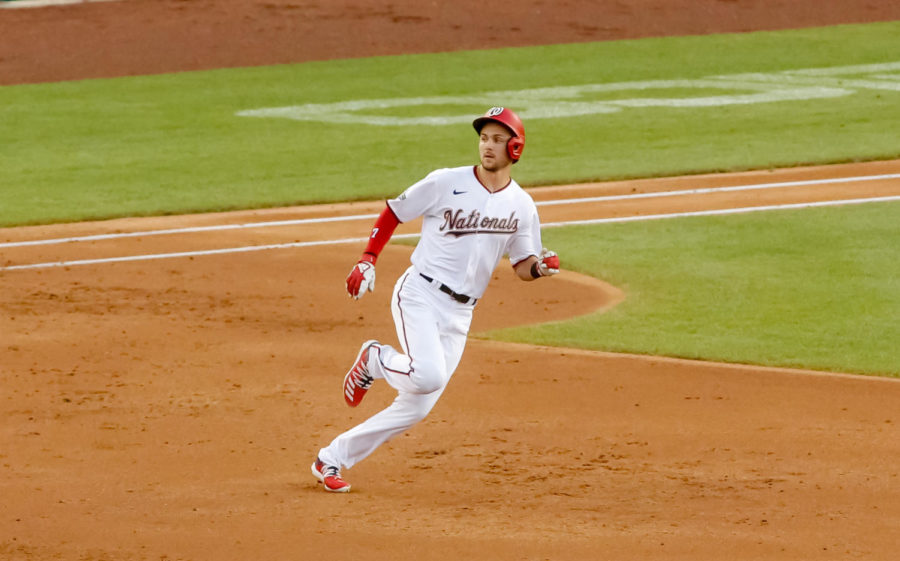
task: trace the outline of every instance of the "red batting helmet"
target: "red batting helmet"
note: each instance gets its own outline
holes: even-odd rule
[[[486,112],[483,116],[478,118],[473,121],[473,125],[475,129],[479,134],[485,124],[492,121],[500,123],[510,130],[513,136],[507,143],[507,153],[514,164],[521,156],[525,143],[525,134],[524,127],[521,120],[516,113],[507,108],[499,107],[493,107]]]

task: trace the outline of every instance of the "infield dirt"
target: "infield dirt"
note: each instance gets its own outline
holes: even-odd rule
[[[344,407],[339,384],[361,341],[372,336],[396,344],[389,308],[390,285],[407,263],[410,248],[390,246],[379,262],[378,291],[357,303],[345,298],[342,281],[361,249],[352,245],[0,272],[0,417],[0,558],[17,560],[246,559],[406,560],[493,559],[895,559],[900,525],[900,381],[507,344],[477,339],[486,328],[560,319],[613,306],[628,292],[569,272],[544,283],[518,283],[502,264],[478,309],[469,346],[449,389],[428,419],[345,474],[355,488],[347,497],[323,493],[307,470],[320,445],[390,402],[392,391],[378,385],[356,411]],[[638,10],[617,2],[571,3],[566,11],[536,2],[522,4],[512,32],[478,14],[495,8],[452,10],[397,2],[376,6],[345,3],[131,1],[3,12],[0,35],[13,20],[18,38],[0,62],[0,84],[353,56],[639,36],[773,28],[898,18],[896,4],[884,2],[765,2],[644,2]],[[187,234],[3,249],[2,265],[276,243],[333,232],[260,228],[212,234]],[[3,241],[378,211],[380,202],[225,214],[139,219],[0,230]],[[807,178],[898,173],[900,161],[536,190],[535,199]],[[691,209],[897,194],[898,182],[782,191],[686,201]],[[650,199],[643,204],[578,206],[578,216],[670,212],[672,204]],[[366,236],[365,220],[342,232],[342,237]],[[574,215],[546,207],[556,221]]]

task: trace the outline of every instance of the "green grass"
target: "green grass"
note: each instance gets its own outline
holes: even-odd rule
[[[363,59],[0,88],[0,226],[144,215],[208,211],[356,199],[375,199],[393,195],[433,169],[476,160],[475,136],[468,125],[389,127],[235,117],[237,111],[254,108],[377,98],[480,94],[487,91],[678,78],[895,61],[900,56],[900,22],[789,31],[640,40]],[[900,122],[900,92],[863,90],[853,95],[834,99],[708,108],[628,108],[617,113],[527,121],[528,147],[515,173],[521,184],[528,185],[900,157],[900,135],[885,122]],[[422,108],[384,110],[384,114],[422,115]],[[688,92],[675,88],[655,94],[681,98]],[[463,106],[465,113],[480,114],[486,106]],[[618,99],[625,93],[595,94],[596,99]]]
[[[611,311],[565,322],[493,332],[487,336],[533,343],[742,363],[900,376],[900,253],[900,203],[876,203],[864,205],[793,211],[779,211],[720,217],[695,217],[633,223],[545,230],[544,244],[560,250],[564,266],[605,280],[626,290],[626,300]]]

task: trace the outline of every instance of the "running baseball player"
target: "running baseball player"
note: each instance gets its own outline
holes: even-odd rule
[[[374,225],[365,251],[345,281],[349,295],[357,300],[374,289],[376,260],[399,224],[424,216],[420,240],[411,257],[411,265],[395,283],[391,308],[402,351],[370,339],[362,344],[355,361],[343,380],[344,399],[349,406],[357,407],[375,380],[383,380],[398,392],[398,397],[384,410],[335,438],[327,447],[321,449],[310,470],[328,492],[348,492],[351,486],[341,476],[341,467],[348,469],[371,454],[378,446],[424,419],[438,400],[461,359],[475,305],[482,296],[499,261],[506,253],[518,278],[529,281],[559,273],[559,258],[555,253],[542,248],[539,218],[532,198],[511,178],[511,166],[519,160],[525,145],[525,130],[519,117],[508,108],[494,107],[472,122],[479,136],[480,165],[435,170],[388,203]]]

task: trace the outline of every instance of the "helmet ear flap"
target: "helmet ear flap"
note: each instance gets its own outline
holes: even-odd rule
[[[520,137],[516,136],[511,138],[510,138],[507,144],[507,151],[508,155],[513,162],[519,161],[524,148],[524,141]]]

